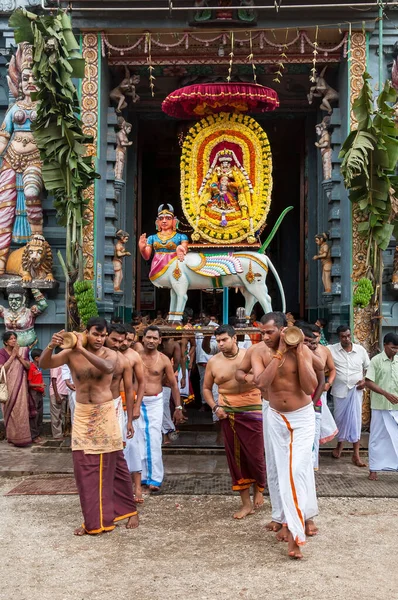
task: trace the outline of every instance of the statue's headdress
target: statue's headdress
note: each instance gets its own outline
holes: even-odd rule
[[[7,78],[8,85],[13,97],[18,98],[20,94],[20,87],[21,75],[23,70],[32,67],[33,59],[33,46],[24,41],[23,43],[19,44],[15,55],[13,55],[10,61]]]
[[[218,155],[218,160],[221,162],[233,162],[233,159],[232,152],[226,149],[221,151],[220,151]]]
[[[158,216],[162,215],[163,214],[170,215],[174,217],[174,209],[172,205],[167,203],[168,204],[161,204],[158,208]]]

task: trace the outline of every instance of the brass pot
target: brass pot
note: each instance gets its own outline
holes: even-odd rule
[[[72,349],[76,346],[77,342],[77,338],[78,332],[65,332],[62,334],[63,340],[64,340],[62,345],[61,346],[62,349]],[[82,333],[82,342],[84,347],[86,347],[87,343],[87,337],[85,333]]]
[[[304,341],[304,337],[303,332],[299,328],[295,326],[291,326],[286,329],[284,333],[284,337],[286,345],[293,347]]]

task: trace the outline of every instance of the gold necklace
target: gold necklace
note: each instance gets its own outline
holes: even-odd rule
[[[159,233],[157,234],[159,238],[162,243],[166,242],[172,238],[173,238],[176,232],[174,231],[173,231],[169,234],[167,233],[165,234],[161,232],[157,232]]]
[[[143,364],[145,368],[149,371],[149,369],[155,367],[159,359],[161,353],[157,352],[157,357],[155,362],[149,367],[147,366],[141,356],[141,359]]]

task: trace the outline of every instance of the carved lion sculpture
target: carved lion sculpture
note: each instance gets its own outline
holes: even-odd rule
[[[55,281],[52,273],[53,261],[52,251],[49,244],[42,235],[35,234],[25,246],[11,253],[7,262],[6,273],[18,275],[22,276],[22,282],[29,282],[33,280]]]

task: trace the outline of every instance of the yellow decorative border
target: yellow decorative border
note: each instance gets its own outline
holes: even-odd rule
[[[93,137],[93,142],[87,145],[87,155],[95,157],[97,153],[98,123],[98,94],[99,72],[99,52],[97,35],[94,33],[87,33],[82,35],[82,53],[85,60],[85,74],[82,84],[81,115],[83,126],[83,132],[87,135]],[[94,184],[84,191],[84,197],[90,201],[83,216],[89,223],[84,227],[83,236],[83,250],[85,261],[85,268],[84,275],[85,279],[94,280],[94,246],[95,242],[94,237],[94,211],[95,191]]]
[[[242,223],[222,228],[216,220],[208,218],[206,230],[198,225],[199,205],[198,190],[210,166],[210,157],[214,147],[223,141],[231,142],[240,146],[243,157],[243,166],[252,178],[249,166],[252,158],[249,147],[249,141],[254,148],[255,178],[251,179],[254,194],[250,194],[249,215],[252,221],[254,232],[258,231],[265,223],[270,208],[272,187],[272,157],[268,137],[260,125],[253,119],[246,115],[231,113],[221,113],[216,116],[210,115],[204,118],[193,126],[189,131],[184,141],[181,160],[181,197],[184,214],[196,233],[203,239],[209,242],[217,242],[224,245],[245,241],[250,234],[250,230],[244,228]],[[198,164],[199,149],[205,146],[202,163]],[[206,143],[207,138],[219,132],[219,136]],[[240,137],[234,137],[233,132],[239,133]]]

